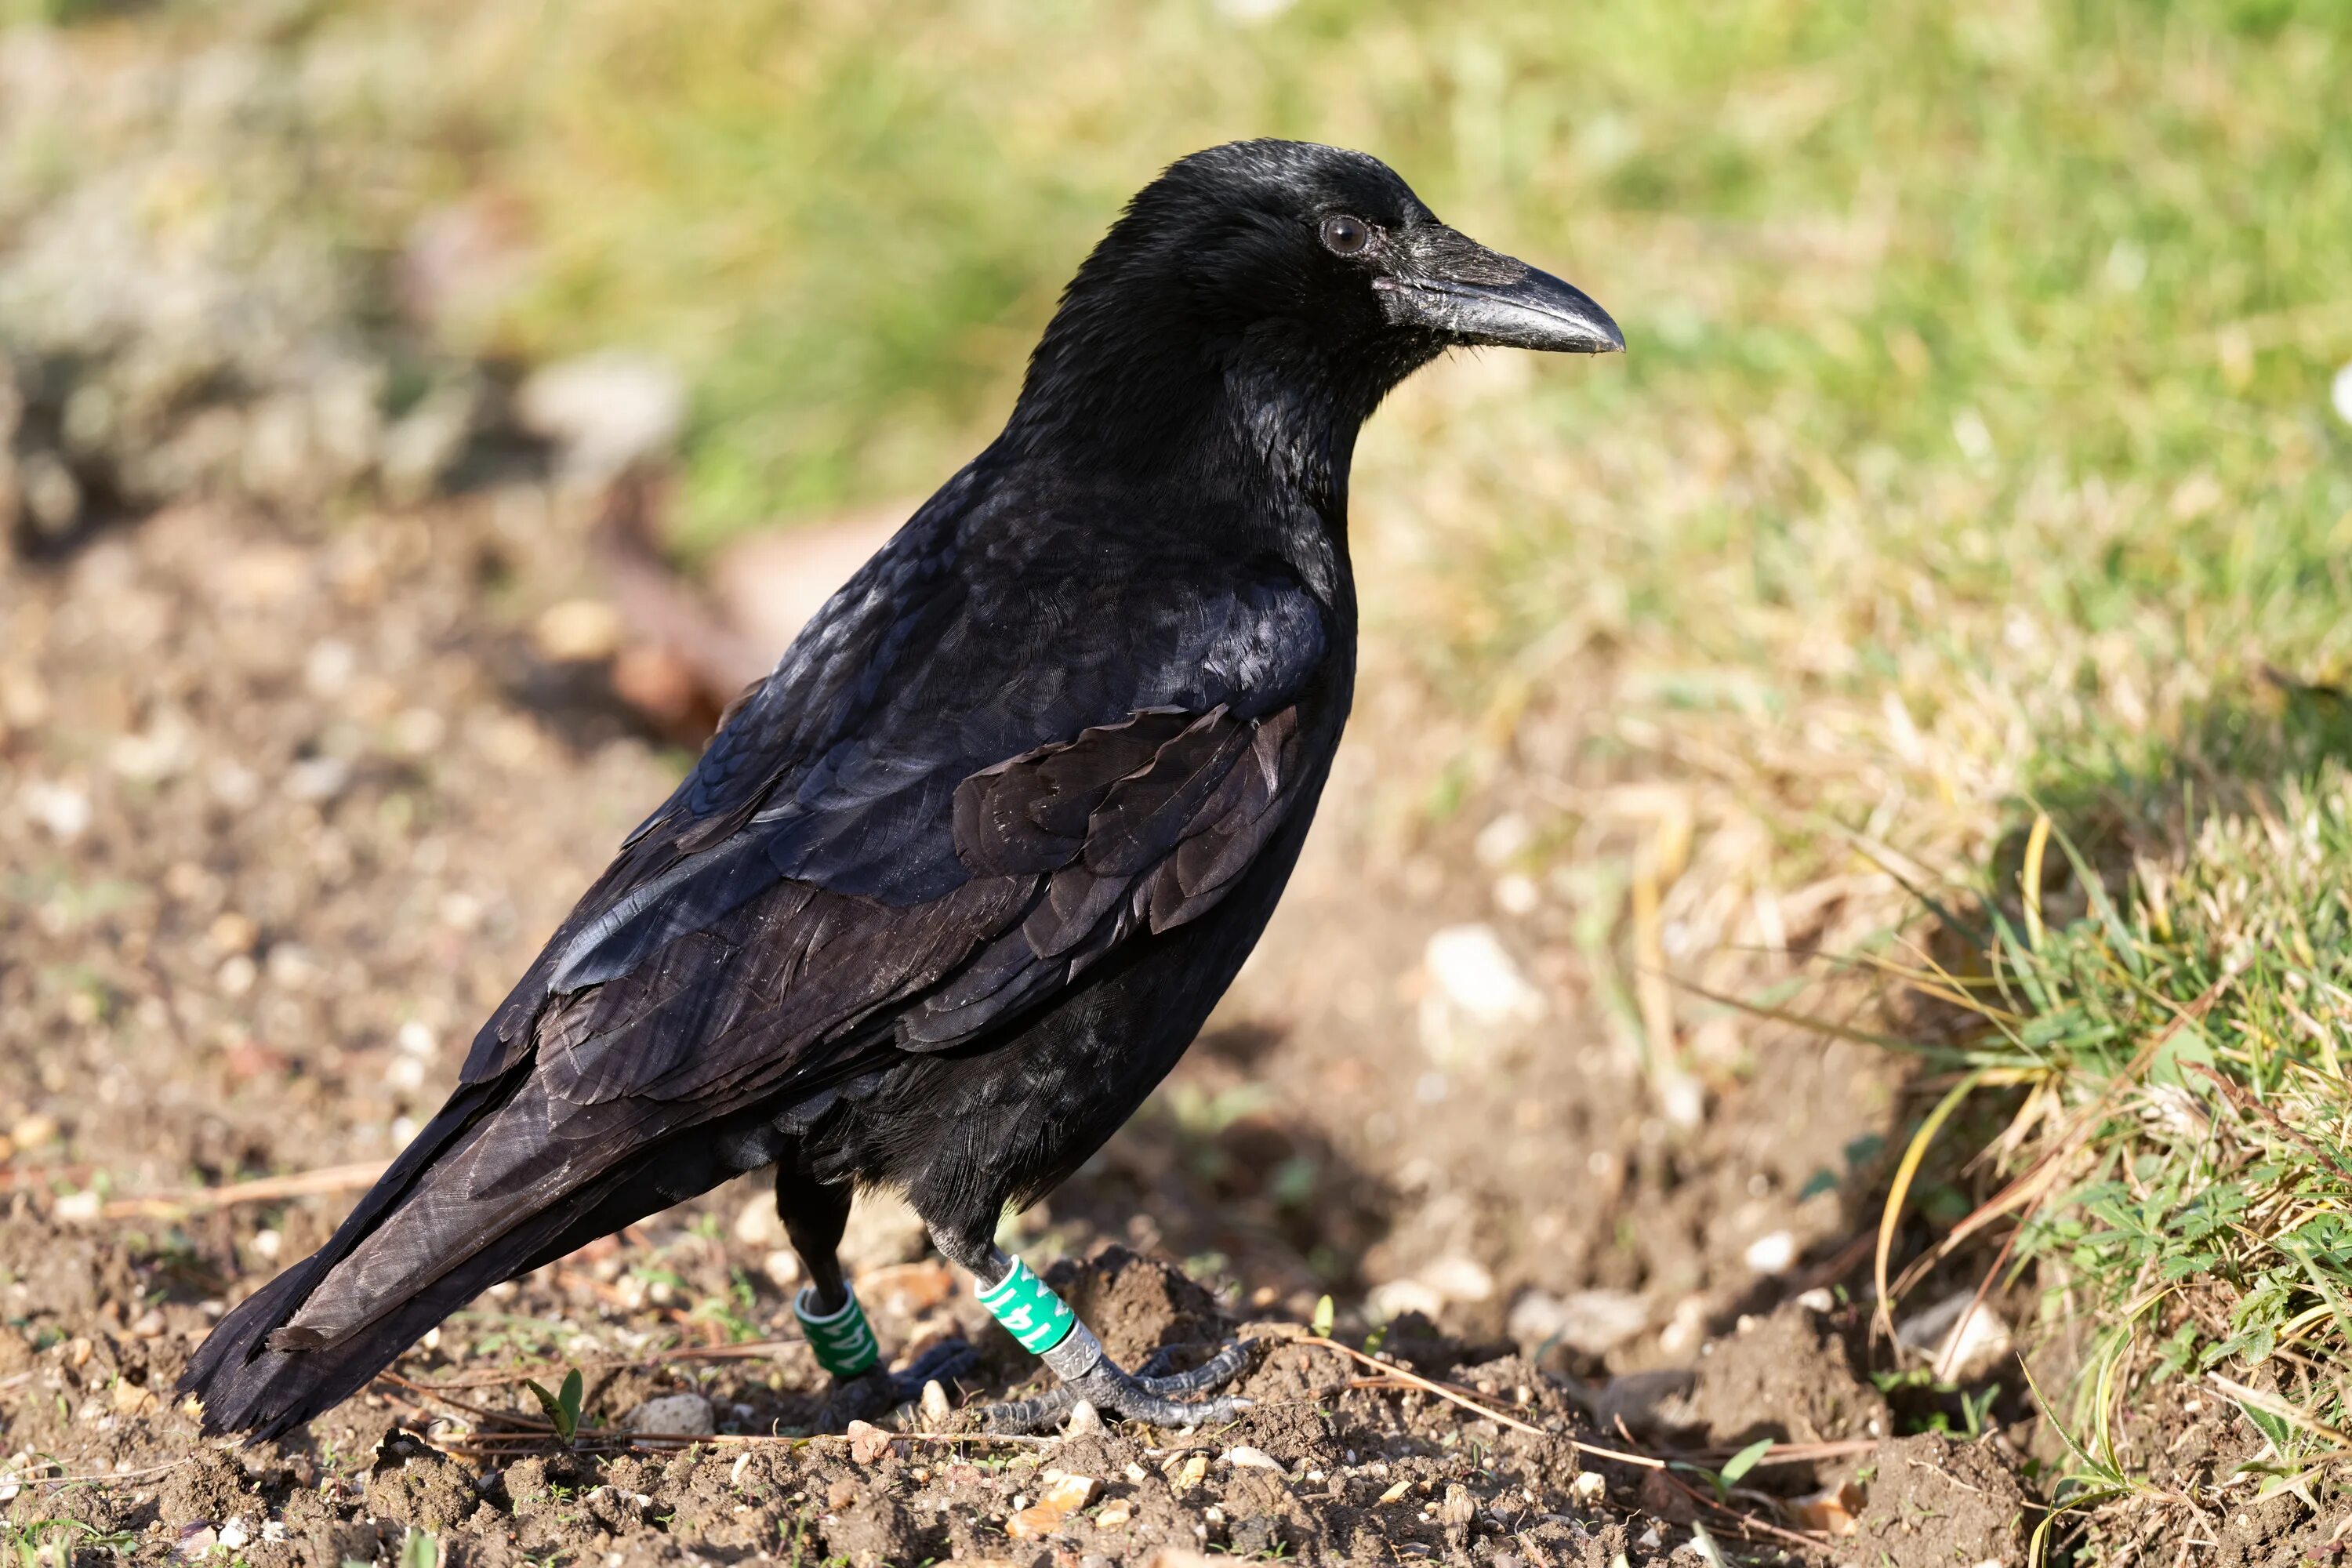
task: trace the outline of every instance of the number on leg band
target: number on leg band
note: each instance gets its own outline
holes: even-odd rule
[[[1071,1309],[1021,1260],[1016,1258],[1007,1277],[979,1298],[982,1306],[1030,1352],[1041,1355],[1059,1345],[1070,1334],[1077,1321]]]
[[[837,1378],[853,1378],[871,1369],[878,1361],[878,1347],[855,1294],[848,1293],[845,1305],[828,1316],[816,1314],[813,1287],[804,1287],[793,1300],[793,1311],[822,1367]]]

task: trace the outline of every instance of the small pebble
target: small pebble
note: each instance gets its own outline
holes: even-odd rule
[[[655,1397],[639,1405],[625,1417],[624,1424],[630,1431],[643,1433],[671,1433],[696,1436],[709,1436],[716,1431],[715,1412],[710,1401],[699,1394],[683,1393]]]
[[[1097,1408],[1087,1400],[1082,1398],[1074,1405],[1068,1415],[1065,1428],[1065,1435],[1071,1437],[1099,1434],[1104,1430],[1104,1424]]]
[[[1776,1275],[1785,1272],[1795,1261],[1798,1250],[1795,1237],[1786,1229],[1770,1232],[1752,1242],[1746,1250],[1745,1260],[1751,1270],[1762,1275]]]

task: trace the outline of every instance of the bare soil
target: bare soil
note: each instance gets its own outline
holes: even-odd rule
[[[27,1539],[157,1561],[219,1552],[257,1564],[392,1560],[411,1529],[433,1531],[459,1561],[1182,1562],[1190,1551],[1341,1562],[1696,1563],[1694,1524],[1731,1553],[1833,1563],[2016,1562],[2032,1519],[2011,1446],[1902,1435],[1919,1416],[1873,1386],[1857,1285],[1874,1139],[1889,1131],[1900,1077],[1876,1052],[1745,1023],[1693,1118],[1661,1108],[1653,1079],[1608,1030],[1574,939],[1542,911],[1503,914],[1467,824],[1397,831],[1390,802],[1441,767],[1444,721],[1376,640],[1360,717],[1292,898],[1201,1046],[1135,1126],[1010,1237],[1055,1276],[1118,1356],[1253,1337],[1252,1410],[1231,1428],[1183,1435],[1129,1428],[1022,1446],[921,1433],[875,1453],[810,1431],[827,1391],[790,1324],[791,1261],[756,1184],[731,1187],[478,1300],[366,1393],[281,1446],[203,1445],[170,1385],[226,1306],[325,1237],[351,1191],[220,1205],[186,1194],[239,1180],[383,1160],[439,1099],[472,1027],[686,757],[615,699],[605,658],[551,659],[554,627],[600,595],[578,500],[520,480],[419,512],[278,519],[225,505],[171,507],[0,578],[0,1506]],[[997,1398],[1036,1374],[887,1202],[863,1208],[848,1249],[885,1344],[905,1355],[960,1332],[988,1352],[956,1399]],[[1433,1012],[1433,933],[1485,921],[1541,999],[1536,1016],[1475,1029]],[[626,1445],[614,1434],[650,1398],[684,1392],[709,1401],[710,1440]],[[1472,1410],[1299,1340],[1327,1292],[1342,1338],[1459,1390]],[[551,1387],[579,1365],[591,1435],[575,1451],[548,1436],[526,1373]],[[1822,1534],[1790,1500],[1860,1480],[1860,1535]],[[1788,1445],[1719,1500],[1704,1471],[1761,1436]],[[1095,1482],[1082,1508],[1041,1521],[1049,1470]],[[1689,1461],[1665,1470],[1597,1458],[1577,1443]]]

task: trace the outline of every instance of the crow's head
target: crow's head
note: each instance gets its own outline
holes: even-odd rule
[[[1106,421],[1133,429],[1181,424],[1202,402],[1244,388],[1250,398],[1327,410],[1338,421],[1360,420],[1397,382],[1451,345],[1495,345],[1591,354],[1622,350],[1623,338],[1605,310],[1572,285],[1479,245],[1439,220],[1384,163],[1363,153],[1309,143],[1255,140],[1219,146],[1180,160],[1138,195],[1075,276],[1032,363],[1024,405],[1101,431]]]

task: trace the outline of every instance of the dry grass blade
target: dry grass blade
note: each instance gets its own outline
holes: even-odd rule
[[[468,1433],[461,1436],[425,1439],[431,1446],[447,1450],[537,1445],[555,1441],[557,1435],[552,1423],[520,1413],[491,1411],[388,1372],[376,1381],[425,1396],[467,1415],[501,1424],[507,1430]],[[796,1436],[773,1434],[695,1434],[606,1428],[579,1432],[573,1447],[626,1447],[637,1444],[665,1446],[771,1444],[798,1446],[813,1442],[848,1439],[845,1434],[809,1434]],[[892,1431],[890,1440],[932,1444],[988,1443],[1013,1446],[1041,1446],[1057,1439],[1027,1435],[979,1432],[944,1433]],[[423,1416],[431,1415],[422,1405],[389,1393],[384,1396]]]
[[[2067,1129],[2029,1170],[1953,1226],[1935,1246],[1910,1265],[1889,1289],[1885,1269],[1900,1201],[1929,1142],[1943,1118],[1934,1113],[1915,1137],[1883,1212],[1876,1276],[1882,1320],[1891,1312],[1891,1307],[1927,1270],[1951,1256],[1972,1237],[2008,1213],[2038,1207],[2066,1174],[2073,1157],[2094,1141],[2103,1120],[2125,1089],[2141,1078],[2161,1051],[2181,1030],[2203,1019],[2228,991],[2234,976],[2226,973],[2189,1004],[2173,1008],[2174,1017],[2143,1044],[2123,1071],[2108,1079],[2099,1094],[2071,1119]],[[1974,1073],[1964,1083],[1986,1081]]]
[[[1381,1377],[1436,1395],[1507,1427],[1528,1435],[1568,1442],[1580,1452],[1612,1460],[1660,1470],[1667,1468],[1665,1460],[1587,1444],[1516,1418],[1484,1405],[1445,1384],[1381,1361],[1366,1352],[1327,1337],[1308,1335],[1292,1342],[1335,1351],[1370,1368]]]
[[[145,1194],[108,1201],[99,1211],[104,1219],[150,1218],[169,1219],[244,1204],[282,1201],[289,1198],[323,1195],[364,1188],[373,1184],[389,1165],[389,1160],[356,1163],[177,1193]]]
[[[683,1361],[719,1361],[760,1358],[788,1350],[806,1350],[807,1341],[796,1338],[750,1341],[717,1345],[680,1345],[638,1356],[600,1358],[577,1362],[533,1363],[509,1368],[488,1369],[436,1382],[409,1381],[410,1387],[437,1394],[517,1384],[576,1368],[584,1373],[620,1370],[642,1370]]]
[[[1882,1214],[1874,1262],[1876,1300],[1873,1331],[1893,1339],[1892,1302],[1894,1299],[1888,1281],[1888,1266],[1904,1200],[1930,1144],[1945,1122],[1981,1081],[1980,1072],[1971,1072],[1952,1087],[1936,1105],[1906,1147],[1894,1176]]]

